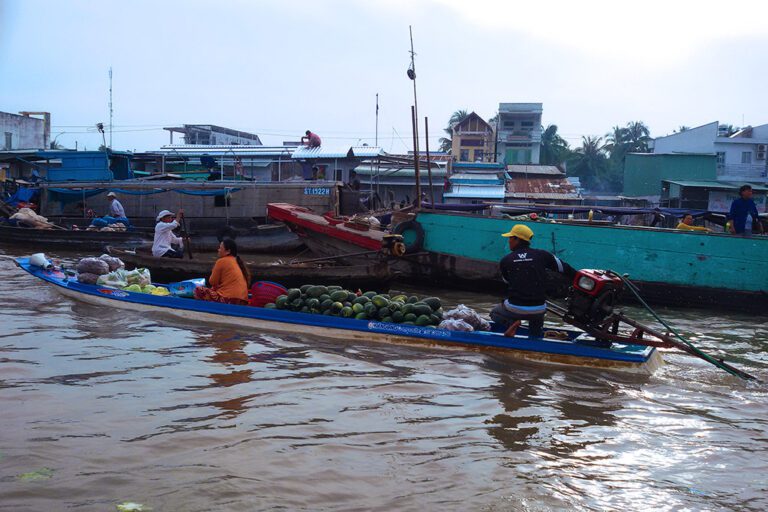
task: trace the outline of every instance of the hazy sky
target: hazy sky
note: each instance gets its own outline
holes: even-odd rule
[[[554,123],[573,146],[584,135],[604,135],[614,125],[642,119],[655,135],[665,135],[681,125],[695,126],[715,120],[736,125],[768,123],[768,1],[562,1],[531,2],[466,0],[270,1],[135,1],[0,0],[0,111],[41,110],[52,112],[52,136],[68,147],[95,149],[101,141],[93,126],[108,121],[108,68],[114,71],[114,149],[149,150],[169,142],[163,126],[198,123],[216,124],[259,134],[266,145],[297,138],[308,128],[322,135],[325,146],[373,142],[375,130],[375,94],[380,94],[379,144],[388,151],[401,152],[411,147],[410,111],[413,84],[405,77],[409,61],[408,25],[413,25],[420,115],[431,118],[430,145],[434,148],[451,112],[462,107],[489,118],[501,102],[544,102],[544,124]]]

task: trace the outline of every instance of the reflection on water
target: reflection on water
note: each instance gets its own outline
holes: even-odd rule
[[[768,394],[763,386],[745,384],[685,356],[667,355],[668,365],[652,377],[532,364],[480,354],[362,343],[351,343],[195,324],[167,317],[100,308],[65,299],[0,261],[0,411],[0,511],[111,510],[122,501],[141,502],[157,511],[286,510],[765,510],[768,506]],[[700,312],[665,311],[683,331],[708,348],[735,352],[748,370],[768,380],[767,320],[708,314],[704,322]],[[450,300],[488,308],[494,297],[445,294]]]

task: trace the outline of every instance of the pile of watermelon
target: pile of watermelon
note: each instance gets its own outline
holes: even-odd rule
[[[442,321],[443,311],[440,299],[433,297],[419,298],[415,296],[398,295],[393,297],[389,295],[370,291],[363,293],[346,290],[339,286],[327,286],[305,285],[300,288],[291,289],[285,294],[278,297],[275,302],[264,305],[268,308],[312,314],[317,314],[362,320],[370,320],[428,327],[437,325]]]

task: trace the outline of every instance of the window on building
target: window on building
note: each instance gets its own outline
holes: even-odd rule
[[[469,150],[467,149],[461,149],[460,152],[459,161],[460,161],[464,162],[469,161]]]
[[[474,161],[477,162],[482,162],[484,158],[484,151],[482,150],[475,150],[474,153]]]
[[[14,135],[10,132],[5,132],[5,150],[9,150],[13,149],[12,146],[12,135]]]
[[[480,147],[484,146],[484,140],[482,139],[470,139],[466,138],[461,140],[461,146],[468,147]]]
[[[503,124],[503,128],[514,128],[516,123],[514,122],[516,121],[504,121]]]
[[[751,164],[752,162],[752,152],[750,151],[746,151],[741,153],[741,163],[744,164]]]
[[[720,165],[724,165],[725,163],[725,152],[717,152],[717,164]]]
[[[533,121],[522,121],[521,124],[522,127],[533,127]]]

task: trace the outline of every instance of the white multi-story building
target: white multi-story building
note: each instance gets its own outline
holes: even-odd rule
[[[543,107],[542,103],[499,103],[496,149],[497,162],[503,162],[508,165],[517,164],[538,164],[540,160],[541,132]]]
[[[0,150],[37,149],[46,149],[48,145],[50,137],[50,114],[45,112],[21,112],[20,115],[4,112],[0,112]],[[39,115],[43,118],[31,117],[35,115]]]
[[[654,153],[704,153],[717,155],[717,179],[723,181],[768,182],[767,174],[768,168],[768,124],[743,128],[730,135],[725,132],[719,122],[713,122],[708,124],[663,137],[656,138],[653,147]]]

